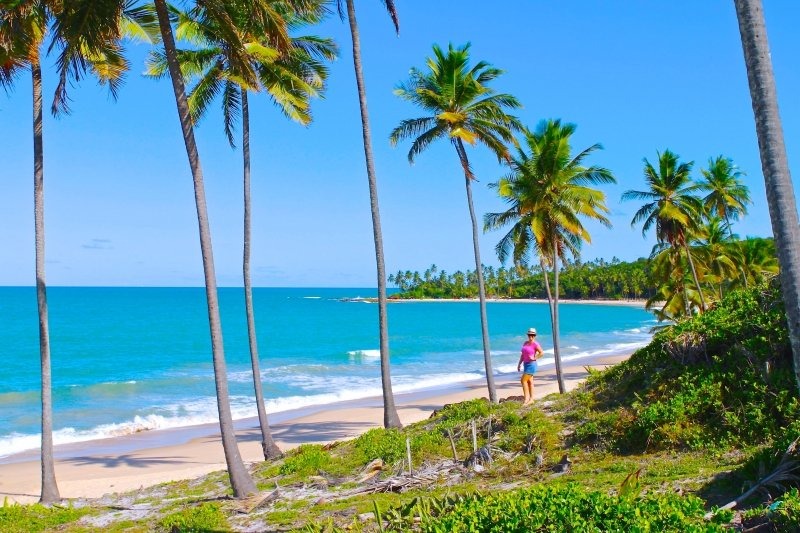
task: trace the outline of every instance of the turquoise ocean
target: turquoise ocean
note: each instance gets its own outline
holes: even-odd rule
[[[216,421],[216,405],[204,288],[114,288],[54,287],[48,289],[51,338],[55,444],[73,443],[168,428],[182,428]],[[376,297],[376,289],[323,288],[256,288],[254,294],[261,367],[268,414],[381,395],[376,304],[360,299]],[[461,386],[464,382],[485,378],[477,301],[463,302],[401,302],[388,305],[393,389],[396,394]],[[39,356],[35,288],[0,286],[0,460],[40,446]],[[600,355],[627,354],[650,341],[653,315],[639,307],[567,303],[560,306],[562,356],[567,360],[587,360]],[[552,341],[548,307],[544,302],[488,302],[491,347],[495,374],[514,374],[525,330],[536,326],[546,355],[541,365],[552,365]],[[221,288],[219,292],[232,408],[235,420],[256,416],[242,288]]]

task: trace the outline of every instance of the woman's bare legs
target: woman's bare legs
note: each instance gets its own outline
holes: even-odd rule
[[[529,374],[523,374],[521,379],[521,383],[523,390],[523,405],[528,405],[533,399],[533,376]]]

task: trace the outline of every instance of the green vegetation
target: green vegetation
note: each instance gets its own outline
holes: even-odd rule
[[[314,444],[304,444],[297,448],[297,450],[287,458],[280,467],[279,472],[282,475],[296,474],[305,476],[310,475],[314,475],[328,468],[331,462],[329,454],[324,451],[322,446]]]
[[[691,320],[679,323],[658,333],[651,344],[635,353],[628,361],[603,374],[589,379],[584,394],[573,396],[572,418],[587,417],[587,421],[575,434],[581,443],[622,451],[718,448],[770,441],[781,435],[800,410],[793,384],[793,373],[784,312],[777,283],[752,290],[734,292],[712,310]]]
[[[53,530],[61,525],[76,521],[82,516],[90,512],[89,508],[77,509],[71,506],[66,507],[56,506],[50,507],[39,504],[27,505],[10,504],[6,501],[0,508],[0,531],[7,533],[33,533]]]
[[[211,502],[207,502],[168,515],[159,521],[159,525],[162,530],[174,533],[197,533],[215,531],[226,531],[230,529],[226,515],[222,510],[219,503]]]
[[[797,488],[792,488],[779,499],[768,506],[761,508],[757,508],[744,514],[746,523],[758,523],[771,522],[776,531],[796,531],[800,530],[800,493]]]
[[[561,267],[559,274],[559,292],[564,299],[609,299],[614,300],[648,298],[656,293],[656,286],[647,284],[650,274],[648,261],[643,258],[633,262],[623,262],[614,257],[610,262],[600,259],[583,263],[579,261],[568,262]],[[477,298],[477,288],[474,271],[448,273],[439,269],[435,264],[423,272],[400,271],[389,276],[389,281],[401,290],[392,298]],[[540,266],[520,266],[512,268],[484,266],[484,277],[486,281],[487,295],[492,298],[547,298],[543,272]]]
[[[422,518],[418,531],[436,533],[487,531],[521,532],[525,531],[564,532],[621,531],[627,529],[639,531],[692,532],[720,532],[726,530],[720,524],[703,521],[704,507],[702,500],[694,496],[682,497],[670,494],[658,496],[632,497],[609,495],[594,491],[586,491],[575,485],[563,487],[539,486],[518,491],[470,495],[441,510],[435,501],[428,505],[416,504],[415,513],[409,513],[406,520],[390,520],[386,531],[406,531],[412,528],[415,515]],[[718,522],[729,521],[733,513],[722,513],[715,518]]]
[[[634,299],[657,300],[660,288],[657,278],[665,276],[669,264],[663,255],[651,259],[641,258],[632,262],[625,262],[613,257],[610,262],[599,258],[589,262],[569,261],[559,270],[559,292],[564,299],[606,299],[611,300]],[[477,294],[474,271],[447,273],[434,265],[422,272],[402,271],[389,275],[389,281],[401,291],[391,296],[397,299],[439,298],[475,298]],[[534,298],[543,299],[547,297],[543,274],[539,266],[528,267],[522,266],[512,268],[484,266],[487,294],[491,298]],[[776,268],[776,252],[773,239],[749,238],[744,240],[727,240],[724,246],[730,255],[736,258],[739,268],[747,269],[749,287],[771,278]],[[695,251],[699,254],[717,258],[725,257],[719,242],[728,238],[720,235],[719,228],[705,244],[699,245]],[[736,288],[741,288],[743,284],[725,280],[708,289],[724,295]]]

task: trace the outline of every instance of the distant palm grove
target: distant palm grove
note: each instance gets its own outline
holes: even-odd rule
[[[633,262],[623,262],[615,257],[610,262],[600,259],[585,263],[571,262],[563,267],[560,277],[560,292],[566,299],[607,299],[614,300],[651,298],[656,292],[654,285],[649,282],[649,262],[643,258]],[[399,271],[388,278],[400,291],[390,297],[396,299],[445,298],[461,299],[477,297],[477,286],[475,272],[470,270],[450,273],[441,270],[434,264],[423,272]],[[496,299],[527,299],[547,298],[541,267],[528,268],[522,266],[513,268],[484,266],[483,273],[486,283],[487,296]]]
[[[560,276],[560,293],[567,299],[633,300],[650,300],[659,294],[658,285],[651,267],[651,261],[643,257],[633,262],[624,262],[613,256],[610,262],[599,258],[588,262],[572,261],[563,266]],[[460,299],[477,297],[477,285],[474,271],[459,271],[448,273],[440,269],[434,264],[424,271],[398,271],[387,279],[401,291],[392,295],[390,299],[419,299],[423,298]],[[538,266],[533,268],[521,267],[513,268],[484,266],[483,273],[486,281],[487,297],[495,299],[528,299],[547,298],[543,274]],[[742,253],[746,255],[764,256],[765,262],[750,273],[752,285],[754,280],[769,277],[777,261],[772,238],[749,238],[730,243],[733,253]],[[745,283],[729,280],[724,283],[723,292]]]

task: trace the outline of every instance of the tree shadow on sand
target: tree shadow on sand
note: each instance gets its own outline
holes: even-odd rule
[[[82,456],[64,460],[60,462],[82,466],[87,466],[92,465],[101,466],[105,468],[114,468],[122,466],[126,466],[134,468],[147,468],[159,465],[180,464],[194,463],[199,464],[203,464],[195,461],[190,461],[185,457],[176,456],[170,457],[141,457],[131,454],[126,454],[117,456]]]

